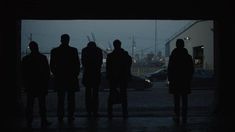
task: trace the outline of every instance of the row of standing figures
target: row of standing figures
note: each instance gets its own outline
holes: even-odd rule
[[[22,62],[22,73],[23,83],[27,97],[26,116],[28,128],[32,126],[33,118],[33,109],[34,101],[37,97],[39,104],[39,112],[41,119],[41,126],[45,127],[51,124],[47,119],[46,97],[48,93],[48,86],[50,78],[50,73],[52,73],[54,78],[54,83],[57,93],[57,115],[59,123],[63,123],[65,115],[65,97],[67,97],[67,118],[69,123],[73,122],[75,118],[74,116],[75,108],[75,93],[79,87],[78,76],[80,73],[80,63],[82,64],[83,70],[82,84],[85,86],[85,98],[86,110],[89,117],[98,117],[99,97],[98,92],[101,79],[101,68],[103,60],[102,50],[96,46],[96,43],[92,41],[88,43],[86,47],[82,49],[81,60],[79,57],[77,49],[69,45],[70,37],[68,34],[61,34],[61,44],[57,47],[51,50],[50,63],[47,59],[46,56],[40,53],[37,42],[33,41],[29,42],[29,46],[31,53],[23,57]],[[106,56],[106,77],[109,83],[110,93],[109,91],[108,106],[108,118],[111,119],[113,115],[112,110],[113,105],[119,103],[122,105],[123,118],[126,119],[128,115],[127,93],[128,81],[131,77],[131,71],[132,59],[128,52],[121,48],[121,41],[117,39],[113,41],[114,50]],[[168,66],[168,78],[170,82],[169,89],[170,93],[174,94],[175,112],[174,120],[179,123],[181,114],[185,123],[187,119],[187,96],[190,92],[190,82],[194,70],[191,56],[189,55],[184,47],[184,43],[182,39],[176,41],[176,47],[171,54]],[[180,107],[182,97],[182,111]]]

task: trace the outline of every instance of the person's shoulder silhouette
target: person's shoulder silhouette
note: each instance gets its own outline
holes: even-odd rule
[[[108,73],[107,73],[108,75],[106,76],[113,78],[121,78],[125,79],[129,76],[130,68],[132,62],[132,58],[129,56],[128,52],[121,48],[121,41],[117,39],[113,41],[114,50],[109,55],[108,53],[107,60],[107,65],[106,69]]]
[[[64,78],[73,76],[75,77],[79,74],[80,68],[80,63],[77,48],[69,46],[70,37],[68,34],[64,34],[62,35],[61,36],[61,42],[60,46],[56,47],[57,48],[52,49],[51,54],[51,60],[50,62],[52,73],[55,75],[63,76]]]
[[[82,58],[81,56],[82,63],[84,70],[85,73],[92,74],[92,71],[95,75],[95,73],[99,73],[100,71],[101,66],[103,62],[103,54],[101,49],[97,46],[96,47],[96,43],[92,41],[90,41],[85,48],[82,49]]]
[[[169,81],[185,81],[185,80],[189,81],[192,77],[193,71],[194,71],[194,67],[192,57],[188,52],[186,48],[184,48],[184,43],[183,39],[177,39],[176,43],[176,47],[172,52],[170,56],[169,62],[168,65],[168,77]]]
[[[102,49],[101,49],[98,47],[97,47],[95,42],[91,41],[90,41],[85,48],[82,49],[83,56],[84,55],[88,55],[91,57],[95,57],[93,58],[98,57],[94,55],[97,54],[101,54],[102,53]],[[86,57],[88,56],[84,56]]]
[[[26,87],[26,92],[28,89],[28,92],[41,93],[41,91],[46,92],[47,89],[43,89],[43,88],[47,88],[48,83],[50,74],[50,71],[48,62],[47,57],[39,52],[38,44],[34,41],[32,41],[29,43],[29,47],[31,51],[31,53],[23,57],[22,62],[22,71],[24,84]],[[32,88],[33,87],[35,88]]]

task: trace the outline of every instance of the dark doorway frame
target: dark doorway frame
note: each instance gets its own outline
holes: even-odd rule
[[[2,92],[3,94],[1,99],[3,108],[1,109],[5,116],[1,119],[5,120],[3,126],[8,127],[12,126],[19,111],[19,106],[17,102],[18,90],[17,82],[18,77],[17,68],[19,68],[19,57],[20,49],[19,45],[20,40],[19,36],[20,32],[20,25],[19,21],[22,19],[116,19],[152,19],[156,18],[163,19],[207,19],[214,20],[214,43],[215,73],[218,85],[216,95],[217,99],[214,110],[217,116],[221,118],[225,121],[222,125],[224,125],[229,121],[224,118],[229,118],[231,113],[234,111],[234,107],[229,103],[233,96],[230,96],[229,89],[234,86],[232,78],[227,78],[227,73],[230,73],[230,69],[234,68],[228,60],[227,62],[227,58],[232,51],[232,45],[223,46],[234,42],[235,26],[235,20],[233,12],[234,6],[231,2],[203,4],[199,1],[193,4],[189,5],[188,2],[184,3],[173,3],[169,5],[166,1],[160,4],[165,6],[157,6],[156,4],[140,4],[134,7],[129,5],[124,6],[120,4],[113,6],[112,5],[103,7],[105,10],[101,10],[102,6],[97,6],[100,4],[92,4],[89,8],[79,6],[79,8],[76,3],[59,3],[34,1],[24,0],[26,1],[7,2],[3,4],[4,8],[1,8],[1,13],[4,13],[3,18],[1,21],[1,31],[0,38],[1,42],[0,53],[3,63],[1,66],[1,72],[4,77],[4,81],[2,83],[2,87],[8,86]],[[140,9],[144,7],[148,7],[144,12]],[[107,10],[113,14],[107,15]],[[122,12],[119,11],[121,6]],[[129,7],[133,7],[132,11]],[[166,6],[170,10],[166,10]],[[64,9],[66,10],[59,10]]]

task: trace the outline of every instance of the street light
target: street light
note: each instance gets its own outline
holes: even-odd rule
[[[185,40],[190,40],[192,38],[188,36],[183,39]]]

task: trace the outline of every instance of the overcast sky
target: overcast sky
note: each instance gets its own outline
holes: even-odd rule
[[[112,44],[113,40],[118,39],[122,40],[122,47],[132,54],[132,43],[134,38],[136,46],[134,53],[140,53],[142,49],[145,53],[154,52],[155,42],[155,30],[156,28],[157,34],[157,51],[162,51],[164,56],[164,46],[167,39],[180,30],[194,21],[192,20],[157,20],[157,24],[155,22],[155,20],[22,20],[21,39],[21,51],[24,52],[26,51],[29,41],[30,33],[32,34],[32,39],[37,42],[38,42],[40,51],[43,52],[49,52],[53,48],[59,46],[60,42],[60,36],[65,33],[69,34],[71,39],[69,44],[74,47],[78,48],[79,51],[87,45],[88,41],[87,35],[92,41],[94,37],[98,46],[106,50]],[[155,28],[155,24],[158,26]]]

